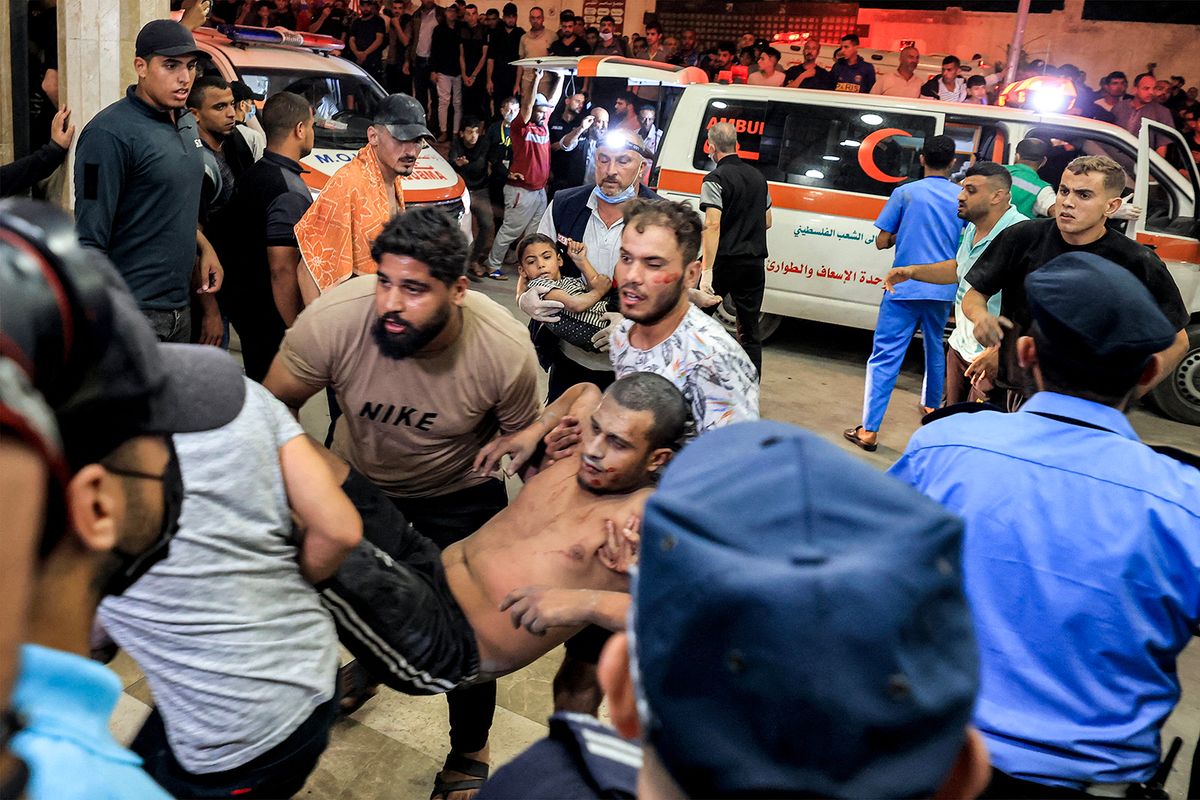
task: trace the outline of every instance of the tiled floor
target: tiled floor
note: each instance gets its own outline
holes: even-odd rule
[[[446,754],[449,728],[444,697],[409,697],[385,688],[350,717],[340,719],[335,725],[329,746],[300,796],[317,800],[398,800],[427,797]],[[546,720],[551,712],[551,682],[561,660],[562,648],[557,648],[534,664],[498,681],[498,705],[492,729],[492,768],[507,762],[546,734]],[[124,743],[131,741],[150,710],[151,697],[148,686],[134,662],[121,652],[109,666],[121,676],[125,689],[110,725],[116,737]],[[606,709],[601,708],[601,718],[607,718]]]
[[[877,453],[864,454],[840,440],[840,430],[853,422],[860,408],[863,363],[870,346],[870,333],[792,322],[765,349],[762,415],[806,426],[883,470],[895,459],[919,421],[915,409],[920,384],[919,361],[912,352],[885,421],[886,434]],[[300,796],[317,800],[426,799],[448,748],[448,724],[443,697],[407,697],[385,689],[352,716],[336,723],[329,748]],[[552,708],[551,681],[561,659],[561,647],[524,670],[499,680],[498,705],[492,735],[493,768],[506,762],[546,732],[545,722]],[[1178,734],[1186,743],[1167,786],[1174,797],[1183,796],[1200,724],[1200,652],[1193,648],[1182,655],[1178,670],[1185,695],[1164,728],[1164,742]],[[150,693],[135,664],[122,654],[112,664],[127,686],[111,724],[119,739],[129,742],[149,712]],[[1149,441],[1194,447],[1195,429],[1168,421],[1142,410],[1130,416],[1135,426]],[[323,395],[319,395],[302,410],[301,419],[306,429],[322,440],[328,421]],[[472,286],[513,308],[511,283],[486,282]]]

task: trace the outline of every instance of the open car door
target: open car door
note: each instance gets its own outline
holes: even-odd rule
[[[611,78],[623,80],[634,86],[684,86],[697,83],[708,83],[707,74],[697,67],[685,67],[653,61],[615,56],[549,56],[538,58],[530,58],[511,62],[514,66],[581,78]]]
[[[1151,391],[1150,399],[1167,417],[1200,426],[1200,175],[1186,140],[1174,129],[1152,120],[1143,119],[1139,137],[1134,203],[1144,210],[1135,227],[1136,241],[1153,247],[1167,266],[1191,315],[1187,329],[1189,347],[1180,364]],[[1166,157],[1154,151],[1151,145],[1166,146]]]

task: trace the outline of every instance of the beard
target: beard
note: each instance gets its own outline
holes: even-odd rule
[[[377,318],[371,328],[372,336],[381,353],[386,357],[395,360],[403,360],[420,351],[441,333],[449,320],[451,310],[447,304],[427,325],[420,327],[416,326],[406,320],[397,313],[391,312]],[[390,333],[385,326],[385,320],[405,325],[404,333]]]
[[[653,305],[648,306],[644,304],[642,308],[633,313],[627,312],[625,308],[621,308],[621,313],[638,324],[645,325],[654,325],[660,321],[676,308],[684,291],[685,276],[681,275],[680,279],[671,287],[672,291],[659,298]]]

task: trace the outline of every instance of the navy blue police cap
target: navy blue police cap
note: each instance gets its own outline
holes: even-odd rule
[[[1026,277],[1025,286],[1030,315],[1037,328],[1036,340],[1040,358],[1052,360],[1060,372],[1083,380],[1093,387],[1109,386],[1116,391],[1125,391],[1131,386],[1152,355],[1165,349],[1175,340],[1176,332],[1145,285],[1126,269],[1098,255],[1087,253],[1066,253],[1053,259]]]
[[[978,656],[961,574],[962,521],[920,493],[796,426],[762,420],[708,431],[676,456],[646,507],[631,616],[631,656],[646,735],[665,767],[690,796],[803,796],[840,797],[930,796],[948,775],[964,743],[978,684]]]

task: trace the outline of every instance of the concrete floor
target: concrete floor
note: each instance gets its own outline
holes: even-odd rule
[[[922,376],[919,343],[910,351],[885,418],[878,451],[869,455],[843,441],[839,432],[858,423],[861,412],[864,368],[871,344],[870,332],[788,319],[764,351],[761,415],[807,427],[883,470],[896,460],[921,419],[917,407]],[[427,797],[449,742],[444,700],[439,697],[408,697],[385,689],[353,715],[336,723],[328,750],[300,796],[317,800],[360,800]],[[550,683],[561,658],[561,647],[529,667],[499,681],[497,712],[491,740],[494,767],[506,762],[546,733],[545,722],[552,708]],[[1163,731],[1165,744],[1178,735],[1185,741],[1167,787],[1173,797],[1183,797],[1200,726],[1200,656],[1194,646],[1181,657],[1178,670],[1185,694]],[[111,723],[119,739],[129,742],[149,711],[150,693],[136,666],[122,653],[112,665],[127,686]],[[1135,428],[1146,441],[1200,450],[1200,429],[1169,421],[1143,409],[1130,414]],[[301,420],[309,432],[322,439],[328,419],[320,394],[302,411]],[[512,297],[513,283],[486,282],[472,285],[517,312]]]

